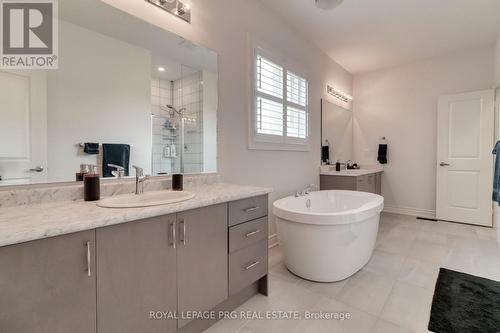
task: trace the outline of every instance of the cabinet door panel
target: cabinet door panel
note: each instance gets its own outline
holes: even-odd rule
[[[325,175],[320,175],[320,190],[356,190],[356,177],[339,176]]]
[[[356,177],[357,189],[355,190],[365,192],[370,192],[370,188],[368,176],[366,175],[362,175],[364,176],[360,176]]]
[[[195,311],[204,311],[209,310],[226,299],[228,295],[228,239],[227,204],[222,204],[179,213],[177,219],[179,230],[178,255],[178,312]],[[189,320],[179,320],[179,328],[187,324]]]
[[[0,248],[0,332],[31,333],[91,333],[96,331],[95,258],[95,231],[91,230],[62,236],[44,239]],[[90,260],[87,260],[87,242],[90,250]],[[88,270],[90,263],[90,277]]]
[[[97,245],[97,286],[98,332],[105,333],[161,333],[175,332],[177,325],[177,321],[164,319],[150,319],[150,311],[176,311],[177,305],[176,278],[176,251],[171,245],[170,225],[175,223],[175,215],[169,215],[97,229],[96,235]]]

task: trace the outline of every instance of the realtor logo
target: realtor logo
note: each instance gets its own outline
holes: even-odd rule
[[[15,1],[9,0],[0,0],[1,8],[1,38],[0,68],[21,69],[53,69],[57,68],[57,62],[58,38],[57,30],[58,26],[57,17],[57,2],[54,0],[19,0]]]

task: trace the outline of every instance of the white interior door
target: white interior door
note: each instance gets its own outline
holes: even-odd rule
[[[439,97],[438,113],[437,158],[437,196],[436,211],[437,219],[487,226],[492,226],[492,206],[493,160],[492,151],[494,139],[494,90],[489,90],[453,95]]]
[[[1,178],[0,185],[26,184],[42,182],[46,179],[47,171],[47,106],[46,75],[44,71],[21,70],[13,71],[1,70],[0,75],[0,174]]]

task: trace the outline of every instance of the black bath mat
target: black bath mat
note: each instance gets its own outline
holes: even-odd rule
[[[428,328],[431,332],[440,333],[495,333],[500,332],[500,282],[495,281],[467,274],[441,268],[437,282],[433,299],[431,314]]]

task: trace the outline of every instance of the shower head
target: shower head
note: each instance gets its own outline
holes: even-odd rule
[[[180,117],[184,117],[183,116],[182,112],[186,110],[186,108],[182,108],[179,110],[177,110],[174,106],[170,105],[166,105],[167,108],[173,112],[177,113]]]

